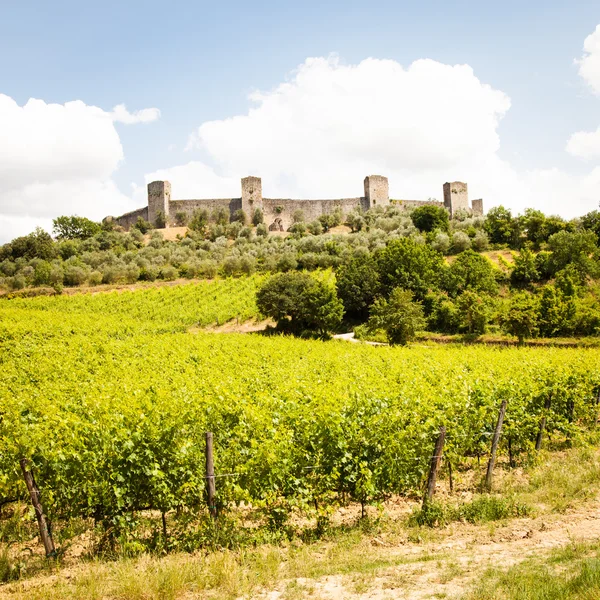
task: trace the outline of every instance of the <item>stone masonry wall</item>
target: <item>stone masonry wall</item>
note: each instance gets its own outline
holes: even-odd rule
[[[228,210],[231,219],[236,211],[242,208],[241,198],[227,198],[223,199],[201,199],[179,200],[171,200],[169,205],[170,219],[170,223],[174,223],[177,212],[183,212],[187,214],[190,219],[196,209],[204,209],[208,211],[209,215],[217,209],[224,208]],[[252,218],[249,214],[247,218]]]
[[[400,208],[409,209],[417,208],[421,206],[428,205],[433,205],[443,207],[444,203],[440,201],[432,200],[427,200],[425,201],[419,200],[392,199],[391,199],[389,203]]]
[[[340,209],[344,217],[356,209],[367,209],[365,197],[356,197],[354,198],[325,200],[270,199],[263,198],[264,221],[269,229],[277,231],[281,228],[285,231],[293,224],[293,216],[296,210],[301,210],[304,215],[304,221],[308,223],[317,219],[324,214],[332,214],[336,209]]]
[[[294,212],[301,210],[306,223],[316,220],[323,214],[329,214],[339,209],[345,218],[352,211],[359,209],[364,211],[377,206],[385,207],[391,204],[408,209],[429,204],[446,207],[451,216],[459,209],[469,210],[467,183],[452,182],[443,184],[444,203],[433,200],[389,200],[388,178],[378,175],[371,175],[364,178],[364,196],[351,198],[314,200],[280,199],[262,198],[262,180],[258,177],[246,177],[241,180],[242,198],[237,198],[170,200],[171,187],[168,181],[158,181],[148,184],[148,206],[118,217],[114,220],[126,229],[130,228],[140,216],[154,224],[158,212],[163,212],[169,225],[174,224],[177,212],[183,212],[191,217],[196,209],[204,209],[211,213],[220,208],[228,209],[231,219],[237,210],[244,209],[247,217],[251,221],[255,209],[259,208],[263,210],[264,222],[271,231],[286,231],[293,223]],[[472,213],[478,215],[483,215],[483,200],[477,199],[472,201]]]
[[[117,225],[122,226],[125,230],[129,230],[137,221],[139,217],[147,221],[148,219],[148,207],[144,207],[124,214],[114,219]]]

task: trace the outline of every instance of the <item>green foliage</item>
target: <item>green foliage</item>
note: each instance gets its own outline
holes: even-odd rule
[[[452,235],[451,242],[451,248],[453,253],[461,253],[471,248],[471,241],[469,237],[465,232],[461,231],[457,231]]]
[[[326,232],[333,227],[340,225],[342,221],[342,213],[340,209],[335,209],[332,213],[320,215],[318,219],[322,226],[324,232]]]
[[[280,328],[296,334],[313,331],[325,336],[340,324],[343,313],[343,305],[337,297],[334,287],[323,281],[318,280],[305,273],[292,272],[275,275],[266,281],[257,292],[256,303],[261,313],[274,319]]]
[[[600,211],[595,210],[588,213],[582,217],[581,222],[582,227],[587,230],[593,232],[596,236],[596,241],[597,245],[600,245]]]
[[[444,267],[443,256],[427,245],[418,243],[411,239],[404,238],[391,241],[386,247],[375,254],[375,258],[383,293],[388,294],[396,287],[412,291],[417,299],[423,299],[428,290],[437,286],[440,275]]]
[[[510,277],[511,284],[517,286],[526,286],[541,279],[536,263],[536,257],[532,251],[525,247],[519,254],[515,255],[513,267],[512,266]]]
[[[137,220],[135,224],[134,223],[133,228],[138,230],[143,234],[145,234],[153,228],[152,224],[145,220],[140,216]]]
[[[378,274],[375,261],[371,255],[361,255],[342,265],[338,270],[336,276],[337,293],[343,303],[346,314],[352,317],[366,317],[370,307],[379,293],[380,287]]]
[[[441,206],[431,205],[424,205],[424,206],[416,208],[412,211],[410,216],[413,223],[421,232],[432,232],[436,230],[447,232],[449,228],[449,218],[447,210]]]
[[[307,225],[307,229],[310,234],[317,236],[322,234],[323,232],[323,227],[320,222],[321,221],[316,220],[311,222]]]
[[[212,212],[211,219],[218,225],[225,226],[229,224],[230,218],[230,212],[227,208],[223,207],[219,207]]]
[[[56,248],[51,236],[45,231],[38,227],[35,231],[28,235],[16,238],[9,243],[0,248],[0,259],[10,259],[15,260],[21,258],[29,259],[38,258],[45,260],[50,260],[56,256]]]
[[[488,298],[473,291],[467,290],[460,295],[456,301],[456,306],[460,315],[461,323],[462,328],[469,334],[484,334],[490,317],[489,299]]]
[[[476,496],[473,500],[455,505],[438,502],[427,503],[424,507],[413,510],[409,518],[409,524],[413,526],[426,526],[430,527],[445,526],[455,521],[464,521],[474,524],[483,523],[518,517],[525,517],[531,515],[533,511],[528,505],[522,503],[511,497],[485,494],[487,495]]]
[[[485,222],[484,227],[492,243],[497,244],[507,245],[512,243],[514,239],[514,231],[515,227],[512,216],[510,211],[502,206],[494,207],[488,211]]]
[[[178,211],[175,215],[175,224],[180,227],[186,226],[188,222],[189,218],[188,213],[184,211]]]
[[[552,253],[549,259],[549,265],[551,273],[555,274],[570,264],[574,265],[577,270],[584,276],[596,277],[598,274],[598,262],[595,255],[598,251],[595,233],[590,231],[572,232],[562,231],[549,237],[548,241],[548,245]]]
[[[66,239],[70,240],[77,239],[83,240],[92,237],[101,231],[101,225],[84,217],[74,216],[60,216],[53,220],[53,234],[59,239]]]
[[[74,518],[95,519],[100,530],[130,552],[149,547],[160,524],[160,511],[169,510],[169,538],[192,550],[195,544],[211,544],[210,532],[189,523],[204,523],[204,432],[214,432],[216,474],[236,474],[217,478],[218,504],[222,509],[241,501],[262,509],[285,528],[285,514],[344,501],[370,502],[395,493],[418,493],[428,466],[439,422],[452,423],[444,453],[448,457],[466,456],[487,450],[500,399],[510,399],[500,451],[505,456],[509,436],[515,451],[527,452],[538,430],[544,399],[553,394],[546,427],[553,439],[580,435],[597,420],[596,394],[600,380],[598,350],[461,347],[371,348],[365,345],[295,339],[287,336],[219,335],[197,331],[198,327],[258,316],[254,292],[263,280],[255,276],[126,292],[4,300],[0,304],[0,353],[2,357],[0,443],[0,498],[26,494],[17,464],[21,455],[31,459],[47,512],[55,523]]]
[[[453,334],[459,331],[461,324],[461,316],[458,308],[455,302],[445,292],[432,292],[427,294],[424,300],[424,306],[427,317],[428,329],[439,332]]]
[[[572,331],[576,308],[573,298],[567,297],[553,285],[546,285],[542,290],[539,301],[538,316],[538,323],[540,335],[548,337],[567,335]]]
[[[424,329],[426,322],[421,303],[415,302],[411,291],[395,288],[387,299],[383,298],[376,300],[372,307],[367,327],[371,331],[383,330],[386,334],[388,341],[391,345],[399,344],[404,345],[415,338],[418,331]]]
[[[238,222],[242,224],[242,225],[246,225],[248,222],[248,218],[244,210],[243,209],[239,209],[234,212],[232,220],[235,222]]]
[[[252,216],[252,223],[254,226],[258,226],[264,222],[264,216],[263,211],[259,208],[257,208],[253,211]]]
[[[536,299],[532,294],[526,292],[522,292],[512,296],[509,304],[507,313],[503,318],[503,328],[508,334],[516,336],[521,344],[527,338],[534,337],[538,329],[538,303]]]
[[[159,229],[163,229],[166,227],[167,223],[166,217],[163,211],[158,211],[154,222],[154,226]]]
[[[534,249],[538,250],[543,242],[547,241],[548,237],[550,234],[545,215],[541,211],[533,209],[526,209],[524,213],[520,218],[521,227],[526,235],[528,241],[530,242]]]
[[[196,209],[193,213],[190,221],[188,227],[193,230],[201,232],[205,230],[206,226],[208,225],[209,217],[208,211],[205,209]]]
[[[498,288],[495,276],[495,269],[490,261],[485,257],[471,250],[467,250],[460,253],[450,265],[443,273],[443,287],[451,296],[455,297],[468,290],[492,294],[496,293]]]
[[[347,215],[346,221],[346,225],[351,228],[352,232],[356,232],[360,231],[365,227],[366,223],[364,217],[358,212],[352,212]]]

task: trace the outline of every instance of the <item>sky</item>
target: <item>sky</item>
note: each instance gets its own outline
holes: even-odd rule
[[[0,243],[40,226],[51,231],[53,217],[76,214],[98,220],[146,205],[146,183],[158,179],[170,180],[174,199],[240,196],[240,177],[262,176],[264,197],[331,198],[360,196],[365,174],[388,175],[392,199],[441,199],[444,181],[467,181],[471,198],[483,198],[485,209],[501,204],[518,213],[529,207],[572,219],[598,207],[600,199],[600,6],[597,1],[545,2],[370,1],[224,2],[143,1],[88,3],[77,0],[31,1],[1,0],[0,12],[3,34],[0,38]]]

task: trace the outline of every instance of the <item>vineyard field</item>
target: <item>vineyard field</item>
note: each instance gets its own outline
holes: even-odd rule
[[[189,333],[190,327],[258,316],[253,297],[259,277],[130,292],[12,300],[0,302],[0,500],[25,496],[18,459],[30,458],[50,519],[89,518],[108,526],[127,528],[139,511],[205,511],[204,433],[214,432],[218,504],[222,508],[243,502],[273,510],[331,505],[347,498],[365,503],[393,494],[420,494],[439,426],[448,428],[445,457],[456,465],[467,457],[487,455],[500,403],[509,401],[499,453],[506,456],[509,440],[515,457],[532,452],[542,415],[547,417],[546,437],[557,444],[576,440],[597,422],[600,356],[597,349],[501,348],[414,345],[406,348],[374,347],[337,341],[324,342],[264,335]]]

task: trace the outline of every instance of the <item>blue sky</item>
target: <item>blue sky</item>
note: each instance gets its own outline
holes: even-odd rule
[[[390,60],[408,70],[413,62],[427,58],[441,65],[469,65],[473,80],[504,95],[510,109],[497,96],[482,112],[481,120],[470,123],[468,113],[456,117],[460,129],[473,131],[463,155],[456,159],[456,179],[470,177],[471,190],[493,204],[504,203],[519,211],[536,195],[528,204],[544,207],[545,186],[569,190],[587,178],[579,197],[563,199],[572,208],[562,211],[560,196],[552,200],[548,210],[571,216],[574,202],[579,212],[595,208],[589,190],[596,179],[597,151],[566,152],[566,144],[575,132],[594,132],[600,125],[600,91],[581,75],[575,60],[582,59],[584,42],[600,22],[600,7],[597,2],[324,2],[125,2],[88,3],[65,1],[23,3],[5,0],[0,6],[3,35],[0,39],[0,92],[15,102],[0,108],[0,158],[8,156],[11,193],[0,194],[0,238],[5,239],[36,223],[46,226],[53,215],[70,210],[96,218],[143,203],[143,184],[155,174],[175,179],[184,166],[194,163],[179,179],[182,195],[227,195],[244,168],[261,171],[266,196],[270,176],[274,191],[331,197],[336,182],[356,177],[341,165],[390,169],[392,196],[426,196],[437,193],[449,171],[423,161],[413,164],[403,154],[380,152],[382,145],[410,147],[416,139],[428,138],[433,157],[438,147],[427,127],[427,114],[415,118],[421,125],[412,128],[408,110],[415,110],[420,93],[431,99],[430,122],[442,128],[455,116],[443,108],[444,85],[454,86],[452,76],[441,87],[435,86],[440,74],[435,70],[383,87],[383,93],[399,95],[396,134],[370,139],[370,127],[357,128],[356,137],[365,141],[364,156],[354,149],[351,162],[336,149],[349,145],[347,139],[320,138],[320,147],[330,146],[331,155],[321,152],[320,163],[331,161],[331,190],[324,174],[316,174],[314,191],[308,184],[314,164],[300,164],[311,147],[302,147],[302,126],[291,127],[287,138],[267,136],[273,145],[295,145],[299,154],[288,153],[289,167],[270,168],[274,160],[265,142],[254,151],[250,133],[280,126],[281,120],[270,118],[264,100],[252,103],[247,96],[256,91],[281,97],[278,107],[293,121],[304,113],[303,97],[312,110],[319,111],[320,88],[314,83],[304,90],[295,70],[310,57],[338,57],[322,77],[336,78],[344,67],[354,67],[369,58]],[[77,100],[108,113],[123,103],[131,113],[148,107],[160,110],[160,117],[129,125],[114,119],[108,132],[90,125],[89,136],[76,144],[68,125],[85,132],[88,122],[68,119],[59,130],[50,111],[32,118],[21,110],[32,97],[58,106]],[[328,135],[370,120],[368,100],[359,105],[352,102],[347,115],[335,115],[336,125]],[[261,105],[260,130],[242,121],[236,129],[225,121]],[[376,105],[378,79],[366,72],[346,75],[369,82]],[[340,107],[356,85],[343,83],[340,91],[331,91]],[[485,104],[477,92],[465,101],[475,113]],[[489,178],[475,158],[489,152]],[[285,81],[298,89],[292,101],[280,87]],[[26,147],[14,157],[14,136],[26,140]],[[549,172],[559,172],[560,183],[546,181]],[[387,82],[399,73],[377,71]],[[452,148],[449,144],[443,159],[452,165]],[[385,103],[391,120],[396,119],[393,103]],[[414,93],[417,100],[404,105],[401,99]],[[359,194],[362,171],[352,183]],[[542,184],[531,179],[538,170],[542,173]],[[202,124],[217,123],[208,133]],[[58,171],[56,181],[47,171]],[[28,148],[37,158],[30,162]]]

